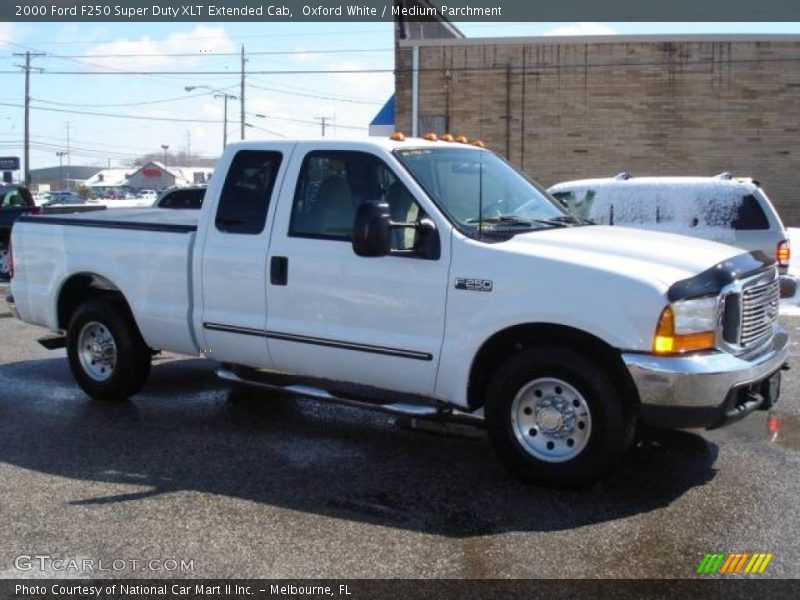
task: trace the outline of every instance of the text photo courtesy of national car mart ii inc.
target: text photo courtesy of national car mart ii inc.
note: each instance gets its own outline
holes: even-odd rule
[[[48,4],[32,2],[28,4],[15,4],[15,15],[19,17],[44,17],[53,18],[78,17],[86,19],[111,18],[133,19],[156,18],[193,19],[197,18],[270,17],[289,19],[299,16],[317,18],[335,17],[370,18],[383,19],[399,17],[431,18],[436,17],[456,18],[471,17],[503,17],[502,6],[454,6],[450,5],[430,6],[400,6],[393,2],[364,4],[350,3],[317,5],[247,4],[235,6],[225,6],[213,4],[154,4],[150,6],[141,6],[98,4]]]

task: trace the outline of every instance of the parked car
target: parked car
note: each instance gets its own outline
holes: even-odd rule
[[[10,263],[9,244],[12,226],[19,216],[27,213],[38,212],[32,196],[26,187],[19,185],[7,184],[0,186],[0,281],[8,281],[10,270]]]
[[[101,401],[129,398],[146,384],[153,354],[163,350],[218,360],[223,380],[424,419],[463,419],[484,424],[499,455],[525,480],[572,485],[598,479],[618,462],[640,423],[668,427],[718,427],[772,406],[779,399],[781,371],[788,354],[788,335],[778,322],[779,277],[773,257],[696,238],[586,224],[495,154],[474,145],[411,139],[256,141],[227,145],[200,211],[122,210],[77,216],[23,216],[13,232],[14,274],[8,304],[22,320],[57,332],[46,347],[65,345],[73,377],[88,395]]]
[[[748,178],[735,178],[726,173],[713,177],[633,177],[625,172],[615,177],[564,182],[552,186],[548,191],[567,206],[573,214],[602,224],[617,225],[684,234],[718,241],[753,251],[759,250],[776,259],[781,273],[788,272],[790,257],[790,242],[785,227],[759,182]]]
[[[141,190],[136,194],[135,198],[138,200],[146,201],[151,204],[157,200],[158,196],[157,192],[153,190]]]
[[[38,192],[33,195],[33,199],[36,206],[41,206],[49,200],[50,196],[50,192],[48,191],[46,192]]]
[[[162,193],[154,205],[157,208],[182,209],[197,209],[201,208],[203,200],[206,190],[206,186],[194,186],[190,187],[179,187],[169,189]]]
[[[82,205],[87,203],[87,201],[75,192],[71,191],[53,191],[49,193],[49,198],[41,205],[44,207],[48,207],[70,205]]]

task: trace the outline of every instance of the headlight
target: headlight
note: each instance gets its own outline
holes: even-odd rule
[[[663,310],[659,319],[654,339],[653,349],[656,354],[673,354],[712,349],[715,345],[717,327],[719,315],[718,300],[716,296],[676,302],[668,306]]]

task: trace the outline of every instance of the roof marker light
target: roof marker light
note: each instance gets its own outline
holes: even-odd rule
[[[428,141],[432,141],[434,142],[438,140],[436,133],[432,132],[431,132],[427,134],[422,138]]]
[[[402,132],[396,131],[390,137],[391,140],[396,141],[401,141],[399,142],[405,141],[405,136]]]
[[[442,134],[441,141],[448,142],[454,142],[454,138],[452,134],[447,133],[443,135]]]
[[[468,143],[468,138],[463,135],[459,135],[455,137],[455,142],[464,144]]]
[[[471,144],[477,147],[481,148],[485,148],[485,143],[482,141],[478,139],[471,142]]]

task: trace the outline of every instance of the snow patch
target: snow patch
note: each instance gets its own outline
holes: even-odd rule
[[[734,224],[743,201],[742,191],[726,182],[718,184],[706,183],[700,187],[665,182],[643,186],[630,183],[606,189],[600,187],[583,191],[576,191],[571,198],[565,198],[570,208],[580,216],[591,218],[598,224],[610,224],[685,235],[729,243],[735,240]]]

